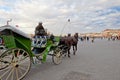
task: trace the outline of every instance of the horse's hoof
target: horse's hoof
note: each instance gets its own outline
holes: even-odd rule
[[[74,50],[73,55],[75,55],[76,50],[75,52]]]
[[[71,57],[69,56],[68,56],[69,58]]]
[[[66,55],[63,56],[66,57]]]

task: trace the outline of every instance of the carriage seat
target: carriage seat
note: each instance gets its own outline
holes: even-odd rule
[[[32,47],[42,48],[46,47],[47,39],[47,37],[45,36],[35,36],[32,41]]]

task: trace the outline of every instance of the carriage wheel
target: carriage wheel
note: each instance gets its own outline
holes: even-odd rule
[[[56,48],[54,51],[52,58],[54,64],[60,64],[62,61],[62,50],[60,48]]]
[[[4,69],[10,65],[11,63],[12,58],[11,60],[11,56],[8,56],[9,52],[10,54],[11,49],[10,49],[6,51],[0,55],[0,70]]]
[[[1,66],[0,70],[1,68],[0,73],[0,80],[20,80],[29,72],[31,65],[31,59],[29,55],[25,50],[17,48],[13,48],[15,49],[11,49],[4,52],[0,57],[0,66]]]

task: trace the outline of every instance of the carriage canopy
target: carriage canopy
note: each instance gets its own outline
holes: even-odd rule
[[[3,39],[3,45],[9,49],[12,48],[21,48],[25,50],[30,53],[29,51],[31,50],[31,37],[22,31],[18,29],[15,27],[8,25],[4,25],[6,26],[1,26],[0,29],[0,38]]]
[[[16,34],[16,36],[20,36],[26,38],[31,39],[31,37],[22,31],[18,29],[15,27],[8,25],[4,25],[6,26],[1,26],[0,29],[0,34],[3,35],[13,35],[14,33],[14,37]]]

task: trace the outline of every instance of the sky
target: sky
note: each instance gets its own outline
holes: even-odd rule
[[[12,26],[16,26],[16,25],[20,26],[16,28],[20,29],[26,33],[30,33],[34,34],[35,27],[37,26],[39,22],[42,22],[45,29],[47,29],[48,32],[59,35],[61,34],[76,33],[74,32],[83,33],[96,32],[100,32],[106,29],[120,29],[120,0],[0,0],[0,26],[6,25],[7,20],[13,19],[12,20],[12,21],[8,23]]]

